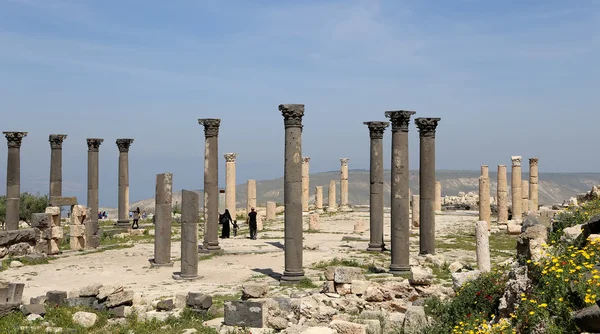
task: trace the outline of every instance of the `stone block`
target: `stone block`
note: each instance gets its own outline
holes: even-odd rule
[[[72,197],[54,196],[55,197],[50,197],[50,198],[49,202],[51,206],[57,207],[68,206],[72,206],[77,205],[77,199],[76,197]]]
[[[96,297],[99,293],[100,289],[102,285],[97,283],[96,284],[92,284],[84,287],[78,290],[77,293],[77,297]]]
[[[20,309],[23,315],[27,316],[31,314],[36,314],[42,316],[46,315],[46,309],[44,305],[36,304],[31,304],[27,305],[21,305]]]
[[[187,296],[186,305],[189,307],[196,309],[208,310],[212,305],[212,297],[208,295],[206,295],[199,293],[193,292],[189,292]]]
[[[159,311],[170,311],[174,309],[174,303],[173,299],[167,299],[165,300],[161,300],[157,302],[156,309]]]
[[[64,305],[66,302],[67,296],[67,292],[65,291],[61,291],[51,290],[53,291],[48,291],[46,294],[47,299],[46,302],[49,306],[57,306]]]
[[[48,213],[33,213],[31,219],[31,225],[33,228],[44,229],[51,228],[53,225],[53,219],[52,214]]]
[[[453,287],[456,292],[459,288],[467,282],[475,279],[480,276],[481,272],[478,270],[472,270],[474,271],[463,272],[459,272],[451,274],[452,279],[453,283]]]
[[[244,283],[242,287],[242,299],[258,298],[262,298],[266,296],[269,291],[269,285],[266,283]]]
[[[66,301],[66,305],[70,306],[71,307],[87,307],[92,308],[96,300],[95,297],[76,297],[72,298],[67,298]]]
[[[30,304],[37,304],[41,305],[45,304],[47,300],[47,296],[43,295],[44,296],[31,297],[30,300]]]
[[[228,326],[236,326],[245,327],[262,328],[266,321],[267,312],[263,312],[264,303],[255,301],[231,301],[226,303],[225,302],[224,313],[224,324]]]
[[[511,235],[520,235],[521,231],[521,225],[512,223],[509,223],[507,226],[507,233]]]
[[[15,244],[11,245],[8,249],[8,255],[15,257],[16,256],[21,256],[26,255],[30,253],[32,248],[29,243],[25,242]]]
[[[7,302],[10,303],[22,303],[22,300],[25,283],[10,283],[8,286],[8,291]]]
[[[56,215],[60,216],[61,212],[60,211],[60,207],[56,206],[50,206],[45,208],[45,213],[49,214],[53,216],[57,216]]]
[[[59,242],[59,240],[55,239],[51,239],[50,241],[49,239],[48,255],[52,255],[60,253]]]
[[[363,274],[361,268],[353,267],[339,267],[335,267],[334,272],[334,283],[350,283],[354,280],[366,280]]]
[[[127,317],[131,314],[133,313],[133,308],[130,306],[120,306],[110,309],[110,312],[114,314],[116,318],[123,318]]]
[[[353,280],[351,283],[351,288],[352,294],[360,295],[364,294],[367,288],[372,285],[370,281],[357,280]]]
[[[336,293],[335,288],[335,283],[332,281],[327,281],[323,284],[321,292],[324,293]]]
[[[329,281],[333,281],[334,279],[335,271],[335,267],[327,267],[325,270],[325,279]]]
[[[13,230],[7,231],[0,231],[0,247],[8,247],[15,244],[20,243],[27,243],[34,244],[36,241],[36,237],[38,234],[38,229],[32,228],[26,228],[24,229]]]
[[[71,225],[69,229],[69,235],[72,237],[81,237],[85,235],[85,225]]]
[[[336,330],[337,333],[342,333],[363,334],[367,334],[367,326],[363,324],[359,324],[341,320],[333,320],[330,324],[331,328]]]
[[[64,228],[61,226],[54,226],[50,228],[49,228],[44,231],[45,232],[43,236],[44,239],[62,239],[64,236]]]
[[[73,250],[80,250],[84,249],[85,245],[85,241],[84,237],[79,237],[71,236],[70,239],[70,249]]]
[[[133,298],[134,294],[133,291],[124,290],[124,291],[119,292],[109,295],[106,302],[106,307],[110,308],[119,306],[123,305],[127,306],[131,306],[133,303]]]

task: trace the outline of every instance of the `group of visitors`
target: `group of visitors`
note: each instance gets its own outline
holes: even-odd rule
[[[239,228],[237,220],[233,220],[230,213],[227,208],[224,213],[219,215],[219,222],[222,226],[222,231],[221,238],[230,238],[230,224],[234,225],[233,226],[233,231],[234,237],[237,236],[237,232]],[[246,221],[249,226],[250,230],[250,238],[256,241],[257,237],[257,213],[253,207],[248,214]]]

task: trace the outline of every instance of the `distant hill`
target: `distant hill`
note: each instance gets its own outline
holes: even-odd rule
[[[593,185],[600,185],[600,173],[539,173],[539,196],[540,204],[550,204],[557,203],[583,192],[589,191]],[[456,195],[460,192],[478,191],[478,179],[480,175],[480,171],[461,171],[439,170],[435,172],[437,180],[442,183],[442,196]],[[360,205],[369,204],[369,170],[349,170],[349,204]],[[257,181],[257,201],[259,206],[264,206],[267,201],[274,201],[283,204],[283,177],[278,179]],[[338,204],[340,195],[339,188],[340,171],[310,174],[310,202],[314,201],[315,186],[324,186],[324,204],[327,205],[329,180],[336,180],[336,192]],[[236,197],[239,208],[246,208],[247,188],[246,183],[236,185]],[[130,204],[132,208],[138,207],[148,212],[154,212],[154,197]],[[384,174],[384,206],[390,206],[390,171],[386,170]],[[419,194],[419,171],[410,171],[410,186],[412,194]],[[495,197],[497,173],[490,171],[491,187],[491,195]],[[173,196],[173,205],[177,202],[181,203],[181,192],[175,192]],[[511,175],[509,171],[507,176],[509,192]],[[528,180],[528,173],[522,173],[523,180]],[[202,198],[202,191],[198,190]]]

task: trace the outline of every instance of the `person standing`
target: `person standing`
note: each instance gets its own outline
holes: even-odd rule
[[[224,213],[219,217],[219,224],[222,224],[222,233],[221,238],[230,238],[230,223],[232,222],[232,218],[228,209],[226,209]]]
[[[251,212],[249,213],[248,214],[247,223],[249,224],[250,232],[250,237],[253,241],[257,239],[257,213],[254,208],[251,208]]]
[[[138,206],[136,210],[132,212],[133,223],[132,224],[132,229],[138,229],[139,227],[138,220],[139,222],[140,214],[140,209]]]

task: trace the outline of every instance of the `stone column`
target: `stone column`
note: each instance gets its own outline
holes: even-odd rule
[[[171,254],[171,236],[172,214],[172,173],[164,173],[156,175],[155,209],[155,229],[154,252],[154,259],[150,260],[152,266],[174,266],[170,256]]]
[[[511,156],[512,164],[511,186],[512,208],[512,220],[520,222],[522,219],[522,206],[521,204],[522,198],[521,185],[522,187],[521,168],[521,164],[522,156]]]
[[[436,129],[441,118],[416,118],[415,122],[419,130],[420,142],[420,225],[420,255],[431,254],[435,254],[435,232],[436,190],[441,188],[436,186],[435,175],[435,139]]]
[[[182,190],[182,205],[181,228],[181,271],[178,278],[187,279],[193,279],[198,277],[198,238],[197,229],[199,218],[199,205],[200,197],[198,193],[186,190]]]
[[[321,186],[316,186],[315,189],[315,204],[317,212],[322,213],[323,211],[323,187]]]
[[[226,209],[228,209],[232,218],[235,220],[237,216],[236,211],[236,169],[235,162],[237,155],[236,153],[227,153],[224,155],[226,162],[226,196],[225,203]]]
[[[481,175],[479,179],[479,221],[483,221],[487,222],[489,228],[491,228],[491,218],[490,195],[490,191],[489,168],[487,165],[481,165]]]
[[[382,141],[385,130],[389,125],[389,122],[372,121],[362,123],[368,126],[370,139],[370,241],[367,250],[370,251],[380,252],[384,250],[383,237],[383,209],[384,205],[383,196],[383,150]]]
[[[477,221],[475,230],[476,236],[476,253],[478,269],[482,272],[490,272],[491,268],[489,241],[488,222],[484,221]]]
[[[534,211],[538,211],[539,204],[538,181],[538,158],[534,157],[529,159],[529,199],[531,200],[531,204],[529,209]]]
[[[442,207],[442,194],[441,196],[442,191],[442,187],[441,182],[437,181],[435,183],[435,198],[434,207],[435,211],[441,211]]]
[[[345,211],[349,210],[348,205],[348,164],[349,158],[340,158],[341,165],[340,178],[340,210]]]
[[[51,150],[50,174],[49,191],[49,198],[60,196],[62,196],[62,145],[63,141],[68,137],[64,134],[49,134],[49,139]]]
[[[97,248],[100,244],[100,235],[98,218],[99,204],[99,195],[98,191],[99,187],[99,148],[105,139],[97,138],[87,138],[88,156],[88,172],[87,176],[88,182],[87,201],[87,205],[90,209],[91,215],[85,225],[86,235],[86,248]]]
[[[247,183],[247,201],[246,214],[247,214],[251,211],[251,207],[256,209],[257,202],[256,201],[256,180],[248,180]]]
[[[181,223],[181,269],[180,273],[175,273],[173,276],[174,279],[190,280],[198,278],[198,232],[199,210],[199,205],[200,197],[198,193],[186,190],[182,190]]]
[[[415,227],[419,227],[420,223],[420,213],[419,215],[420,204],[419,195],[412,195],[411,207],[412,215],[412,226]]]
[[[310,180],[309,167],[310,157],[303,157],[302,160],[302,211],[304,211],[305,212],[309,210],[309,178]]]
[[[328,192],[328,206],[327,211],[330,212],[337,212],[336,189],[336,182],[333,180],[331,180],[329,185]]]
[[[135,139],[117,139],[116,144],[119,150],[119,164],[118,197],[118,215],[117,226],[128,227],[130,223],[129,216],[129,179],[128,156],[129,149],[134,140]]]
[[[522,180],[521,192],[522,194],[522,203],[521,201],[522,208],[522,212],[526,215],[529,210],[529,206],[528,208],[529,200],[529,182],[526,180]]]
[[[272,220],[276,218],[276,202],[275,202],[270,201],[266,202],[266,220]]]
[[[409,178],[409,154],[408,136],[410,120],[415,111],[399,110],[401,111],[388,111],[384,115],[391,120],[392,128],[391,191],[391,259],[390,272],[393,274],[402,274],[410,271],[410,228],[411,230],[410,215]]]
[[[303,245],[302,192],[302,121],[304,114],[304,104],[280,104],[279,109],[284,118],[285,130],[284,191],[284,202],[285,208],[284,223],[285,269],[280,281],[290,283],[296,283],[304,279],[303,260]]]
[[[218,239],[219,200],[218,177],[218,135],[221,119],[198,119],[199,124],[204,126],[205,136],[204,182],[205,202],[205,215],[206,219],[205,228],[204,239],[202,248],[204,252],[221,251]]]
[[[6,204],[5,223],[5,230],[15,230],[19,229],[20,205],[20,148],[22,143],[22,139],[27,136],[27,132],[3,132],[7,140],[8,151],[7,158]]]
[[[497,197],[498,219],[498,223],[506,224],[508,221],[508,200],[507,177],[507,172],[506,165],[498,165],[497,186]]]

